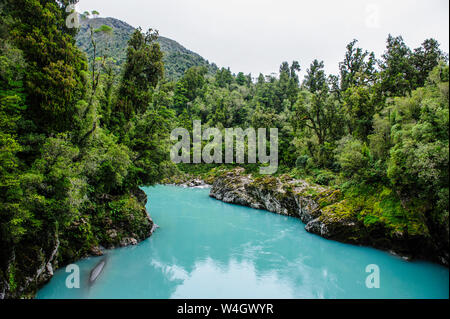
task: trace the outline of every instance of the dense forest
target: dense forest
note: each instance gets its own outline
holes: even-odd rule
[[[89,61],[91,61],[93,54],[93,46],[90,31],[91,26],[96,30],[103,26],[107,26],[113,29],[113,32],[107,34],[97,33],[95,39],[97,50],[100,55],[104,54],[114,61],[115,71],[120,72],[120,66],[126,61],[127,51],[127,44],[135,30],[132,26],[122,21],[112,18],[101,18],[86,11],[81,17],[80,22],[80,28],[76,38],[76,44],[80,49],[88,54]],[[196,66],[205,66],[208,70],[208,74],[214,74],[218,69],[214,63],[210,63],[199,55],[187,49],[175,41],[165,37],[159,36],[157,40],[164,55],[163,59],[165,67],[165,78],[172,80],[177,80],[182,77],[185,71],[191,67]]]
[[[98,246],[114,247],[131,234],[142,239],[148,235],[145,207],[140,199],[139,186],[156,184],[163,179],[183,172],[204,176],[216,171],[214,165],[174,165],[170,160],[170,132],[176,127],[192,128],[193,120],[201,120],[205,127],[229,128],[236,127],[279,128],[280,173],[341,190],[348,200],[346,209],[357,210],[368,224],[383,223],[393,232],[404,229],[412,236],[419,234],[439,239],[439,245],[448,250],[449,174],[449,71],[447,55],[441,51],[436,40],[427,38],[419,48],[410,49],[401,37],[388,35],[385,53],[380,57],[359,47],[356,39],[348,44],[337,75],[326,75],[323,61],[314,60],[308,67],[296,62],[282,62],[278,76],[234,74],[226,67],[213,74],[203,65],[190,67],[178,80],[165,76],[164,54],[158,42],[158,31],[136,29],[127,43],[126,59],[120,64],[105,50],[97,50],[98,40],[106,41],[115,30],[108,25],[90,26],[85,35],[92,45],[86,55],[76,45],[77,30],[66,27],[66,0],[7,0],[0,3],[0,235],[0,293],[7,297],[22,296],[32,293],[46,279],[43,269],[50,258],[56,267],[93,253]],[[244,165],[247,170],[257,175],[257,165]],[[306,76],[300,80],[298,73],[306,67]]]
[[[89,67],[87,57],[75,45],[76,29],[67,28],[66,21],[68,1],[38,0],[1,1],[0,14],[0,149],[0,225],[0,294],[4,297],[19,297],[35,291],[37,286],[52,276],[53,268],[96,252],[97,246],[111,247],[126,244],[126,238],[145,239],[149,234],[151,226],[138,186],[155,183],[170,169],[169,154],[165,147],[173,115],[169,108],[150,106],[149,102],[157,97],[152,90],[163,77],[163,55],[157,43],[155,33],[142,34],[138,31],[129,42],[128,59],[118,89],[123,99],[116,99],[111,62],[103,57],[93,58],[94,63]],[[102,28],[91,34],[108,33],[108,28]]]

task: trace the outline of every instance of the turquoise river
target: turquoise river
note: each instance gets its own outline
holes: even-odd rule
[[[149,196],[147,207],[153,219],[160,227],[150,238],[136,246],[106,251],[106,264],[94,284],[88,284],[90,271],[105,257],[87,258],[76,263],[80,271],[80,288],[69,289],[66,285],[66,279],[70,274],[65,267],[58,270],[50,282],[38,292],[37,299],[70,299],[75,298],[100,299],[162,299],[173,298],[182,299],[249,298],[275,299],[282,298],[352,298],[449,298],[449,269],[435,264],[421,261],[409,262],[385,252],[365,247],[360,247],[334,242],[306,232],[300,220],[267,212],[223,203],[209,197],[209,189],[191,189],[172,186],[157,186],[144,189]],[[377,265],[379,272],[379,288],[367,288],[366,277],[377,275],[366,271],[367,265]]]

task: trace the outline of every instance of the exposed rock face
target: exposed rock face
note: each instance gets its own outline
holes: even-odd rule
[[[57,234],[48,232],[49,238],[48,243],[37,249],[31,246],[18,250],[10,250],[9,253],[10,258],[7,262],[7,269],[8,273],[13,273],[17,281],[11,281],[10,278],[4,278],[0,271],[0,299],[8,299],[26,297],[31,296],[31,292],[37,289],[37,287],[49,281],[58,265],[57,257],[60,246],[60,241]],[[25,255],[27,259],[26,271],[18,271],[15,266],[17,261],[24,258]]]
[[[5,260],[1,260],[0,279],[0,299],[27,298],[32,298],[38,289],[52,278],[54,270],[69,263],[74,262],[80,258],[90,256],[100,256],[104,254],[104,247],[111,248],[135,245],[151,236],[157,227],[149,216],[145,208],[147,196],[142,190],[137,189],[130,195],[127,208],[119,218],[113,220],[109,217],[101,217],[90,220],[82,218],[71,225],[68,231],[62,233],[54,229],[45,229],[39,237],[43,239],[41,243],[27,242],[13,250],[2,249],[7,253]],[[93,242],[78,241],[70,235],[77,234],[77,229],[95,227],[96,231],[92,231]],[[106,196],[104,200],[112,200]],[[14,280],[10,280],[9,276],[13,276]]]
[[[326,190],[319,187],[314,187],[302,181],[288,180],[283,183],[278,179],[269,176],[259,180],[257,180],[249,175],[243,175],[244,169],[236,169],[216,179],[211,189],[210,196],[224,202],[246,206],[257,209],[263,209],[278,214],[300,218],[306,224],[316,220],[320,215],[319,205],[312,197],[304,194],[304,191],[313,189],[317,191],[322,191]]]
[[[208,183],[211,181],[206,181],[201,179],[201,178],[191,176],[187,175],[189,176],[172,176],[174,177],[164,179],[163,182],[164,185],[168,185],[184,187],[191,188],[206,188],[212,186]]]
[[[333,190],[310,184],[301,180],[295,180],[287,176],[277,178],[269,176],[260,178],[255,178],[249,175],[244,174],[244,169],[239,168],[216,177],[211,189],[210,196],[225,202],[269,211],[275,213],[299,218],[306,224],[305,228],[308,232],[316,234],[325,238],[351,244],[371,246],[408,258],[423,258],[432,260],[448,266],[448,252],[438,250],[429,237],[419,236],[410,236],[404,232],[392,235],[381,225],[367,226],[360,220],[355,212],[337,212],[336,208],[340,205],[345,205],[345,201],[338,190]]]
[[[194,178],[178,185],[179,186],[187,187],[192,188],[203,188],[211,186],[207,184],[202,180],[197,178],[196,178]]]
[[[120,243],[120,246],[123,247],[129,246],[133,246],[138,244],[138,242],[135,238],[129,237],[125,237],[127,238],[122,239]]]

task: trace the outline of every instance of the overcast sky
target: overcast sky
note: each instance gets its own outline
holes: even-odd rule
[[[346,44],[355,38],[359,40],[360,46],[376,53],[378,58],[384,51],[387,34],[402,35],[408,45],[412,48],[420,46],[424,39],[432,37],[439,41],[443,50],[449,53],[449,0],[314,0],[309,1],[297,0],[80,0],[76,10],[80,12],[98,10],[101,17],[112,17],[120,19],[136,27],[159,29],[161,35],[172,39],[221,67],[230,67],[233,72],[252,73],[254,77],[261,73],[268,74],[278,71],[280,62],[298,60],[304,72],[314,58],[324,60],[327,72],[336,74],[339,61],[343,59]]]

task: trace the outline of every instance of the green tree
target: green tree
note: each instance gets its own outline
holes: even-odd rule
[[[288,100],[292,106],[295,102],[299,91],[299,79],[297,73],[301,70],[300,65],[297,61],[294,61],[291,66],[287,62],[283,62],[283,63],[280,67],[279,88],[280,100]]]
[[[381,70],[380,75],[380,89],[383,95],[387,97],[404,96],[412,91],[416,84],[415,70],[410,61],[411,55],[412,53],[410,48],[405,44],[402,36],[394,37],[390,34],[387,40],[387,51],[383,54],[380,66]]]
[[[355,137],[365,142],[368,142],[368,137],[371,133],[373,128],[373,118],[376,112],[376,97],[371,88],[364,86],[351,86],[343,94],[343,108],[348,126],[348,132]]]
[[[173,97],[174,103],[174,107],[177,113],[178,114],[182,113],[185,109],[187,111],[188,104],[189,100],[188,95],[189,94],[187,89],[186,86],[187,85],[185,81],[181,80],[176,83],[176,85],[174,93],[174,99]]]
[[[127,54],[127,60],[123,68],[123,74],[118,93],[118,98],[114,112],[123,114],[126,119],[130,119],[133,114],[140,113],[144,113],[147,109],[151,100],[151,91],[163,77],[164,73],[163,54],[160,49],[160,45],[156,41],[158,37],[158,32],[151,29],[145,34],[142,33],[141,29],[137,29],[133,34],[129,42]]]
[[[327,80],[324,69],[324,61],[319,62],[318,60],[314,60],[309,69],[307,69],[307,73],[304,80],[303,85],[309,92],[314,93],[321,91],[328,91]]]
[[[351,136],[347,136],[340,140],[336,149],[335,154],[337,162],[340,165],[342,174],[346,177],[358,182],[367,181],[367,177],[369,174],[370,169],[371,159],[370,151],[366,144],[357,139],[356,139]]]
[[[32,116],[40,130],[45,132],[66,130],[71,127],[77,101],[83,97],[86,91],[85,81],[86,61],[81,52],[76,49],[73,37],[76,31],[66,27],[66,14],[65,9],[69,2],[63,1],[16,0],[7,2],[6,11],[15,18],[14,23],[11,27],[12,38],[17,47],[23,51],[24,57],[28,62],[24,82],[24,87],[27,98],[28,109],[27,116]]]
[[[355,39],[347,45],[347,51],[345,55],[344,61],[339,63],[340,77],[340,90],[343,92],[352,86],[360,86],[372,84],[376,79],[376,72],[375,68],[376,62],[374,52],[363,51],[363,49],[355,47],[358,41]]]
[[[236,82],[240,85],[242,86],[246,84],[247,84],[247,79],[243,72],[239,72],[236,78]]]
[[[138,187],[144,185],[152,185],[156,183],[173,171],[173,165],[170,160],[170,140],[169,138],[175,117],[172,111],[162,106],[155,108],[151,108],[144,113],[138,115],[131,122],[124,142],[134,154],[132,161],[134,166],[128,179],[131,186]]]
[[[205,92],[204,92],[206,81],[205,77],[208,71],[206,67],[202,66],[198,67],[194,67],[187,69],[181,81],[185,82],[183,83],[187,91],[187,98],[190,102],[194,101],[198,97],[203,97]]]
[[[218,87],[224,88],[233,83],[234,79],[232,74],[229,68],[228,69],[224,68],[218,70],[215,76],[215,82]]]
[[[391,131],[393,146],[390,152],[390,157],[388,167],[388,176],[395,187],[404,195],[410,197],[414,195],[423,199],[434,207],[439,207],[439,211],[444,213],[439,216],[445,220],[446,215],[448,226],[448,191],[449,173],[448,169],[449,161],[449,115],[448,82],[442,82],[441,74],[448,66],[441,65],[432,72],[430,78],[431,84],[413,91],[411,97],[400,98],[396,99],[392,112],[393,123]]]
[[[429,75],[432,70],[438,65],[440,61],[445,61],[446,59],[445,55],[440,49],[440,44],[434,39],[427,39],[422,43],[421,47],[415,49],[413,55],[412,53],[411,62],[416,70],[417,74],[417,78],[416,83],[417,87],[421,87],[425,85],[425,82]]]

